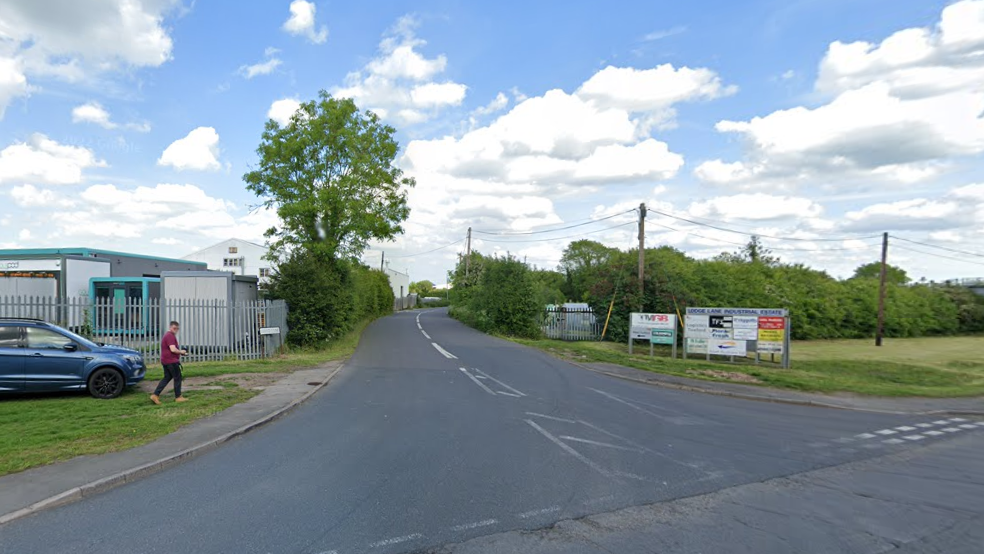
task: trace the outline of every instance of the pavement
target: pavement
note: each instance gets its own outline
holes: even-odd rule
[[[529,348],[481,334],[447,317],[445,309],[397,314],[372,323],[354,356],[323,389],[279,419],[191,459],[139,480],[0,526],[0,551],[24,553],[171,552],[242,553],[551,552],[833,552],[980,553],[980,514],[984,514],[984,423],[975,417],[857,411],[737,398],[643,384],[590,371]]]
[[[46,509],[78,500],[162,470],[167,466],[189,459],[221,444],[282,414],[321,387],[341,368],[341,362],[331,362],[314,369],[298,371],[268,386],[258,395],[243,403],[235,405],[214,416],[199,420],[151,443],[124,451],[95,456],[82,456],[70,460],[0,477],[0,524]]]

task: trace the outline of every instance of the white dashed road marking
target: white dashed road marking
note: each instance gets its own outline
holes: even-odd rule
[[[474,376],[469,373],[465,367],[458,368],[475,383],[484,390],[491,395],[495,395],[495,392],[488,387]]]
[[[494,519],[488,519],[482,521],[464,524],[455,526],[451,528],[454,531],[461,531],[473,529],[490,526],[499,522]]]
[[[597,441],[565,435],[561,435],[559,438],[564,440],[583,443],[601,447],[611,448],[614,449],[635,452],[644,452],[641,449],[628,447]]]
[[[423,336],[429,340],[431,340],[430,334],[429,336],[426,332],[427,331],[425,331],[421,329],[421,334],[422,332]]]
[[[883,435],[889,435],[896,434],[896,431],[889,429],[885,429],[881,430],[875,431],[876,434]]]
[[[856,438],[863,439],[867,439],[874,438],[877,436],[876,435],[869,433],[862,433],[857,435],[856,434]]]
[[[901,444],[906,442],[900,439],[892,438],[893,439],[888,439],[883,441],[884,443],[889,444]]]
[[[550,507],[524,512],[516,515],[521,519],[526,519],[540,515],[543,515],[558,512],[562,509],[558,506],[552,506]]]
[[[957,432],[961,430],[962,429],[951,427],[947,427],[949,428],[943,428],[942,430],[949,433]]]
[[[952,418],[948,421],[955,422],[965,422],[969,420],[962,418],[961,418]]]
[[[432,346],[448,359],[457,359],[457,357],[446,350],[436,343],[432,342]]]
[[[915,427],[905,426],[900,426],[895,428],[896,430],[901,431],[907,431],[905,432],[917,430],[916,429]]]
[[[549,440],[566,452],[593,469],[606,476],[612,476],[609,472],[574,449],[547,431],[535,422],[526,418],[524,421]]]
[[[925,439],[927,437],[925,437],[921,435],[908,435],[903,437],[904,439],[912,441],[916,441]]]
[[[958,426],[958,427],[965,429],[976,429],[976,425],[970,424],[963,424]]]
[[[938,420],[931,423],[938,425],[946,425],[950,422],[947,420]]]
[[[397,544],[423,538],[423,535],[419,533],[415,533],[409,535],[387,539],[369,544],[369,548],[375,548]]]
[[[916,424],[916,427],[924,428],[928,428],[933,426],[933,424],[929,423],[920,423]]]
[[[568,423],[577,423],[577,421],[548,415],[531,412],[525,412],[526,414],[531,416],[553,420]]]
[[[511,392],[515,395],[526,396],[525,394],[506,384],[491,376],[479,369],[475,368],[474,371],[488,379],[493,381]]]

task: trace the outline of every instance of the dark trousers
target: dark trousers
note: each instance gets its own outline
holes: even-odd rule
[[[172,364],[166,364],[163,366],[164,374],[163,378],[156,387],[154,394],[158,396],[162,393],[167,385],[173,378],[174,386],[174,392],[176,398],[181,396],[182,372],[181,374],[182,368],[180,363],[176,363]]]

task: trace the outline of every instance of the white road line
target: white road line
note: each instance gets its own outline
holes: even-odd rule
[[[510,392],[499,391],[495,391],[497,394],[504,395],[516,398],[520,398],[521,396],[516,394],[508,393]]]
[[[875,431],[876,434],[883,435],[889,435],[896,434],[896,431],[888,429],[885,429],[881,430]]]
[[[420,318],[422,314],[423,313],[418,313],[416,316],[416,321],[419,325],[420,321]]]
[[[899,431],[905,431],[907,431],[905,432],[917,430],[916,429],[915,427],[905,426],[901,426],[899,427],[893,428]]]
[[[904,439],[912,441],[916,441],[925,439],[927,437],[925,437],[921,435],[908,435],[903,437]]]
[[[862,433],[855,436],[856,438],[865,439],[869,439],[874,438],[877,436],[876,435],[869,433]]]
[[[984,421],[980,421],[982,422],[978,422],[975,424],[979,427],[984,427]]]
[[[833,442],[841,444],[845,444],[850,443],[854,441],[854,439],[850,437],[839,437],[841,438],[834,439]]]
[[[483,383],[477,379],[467,371],[467,369],[463,367],[458,368],[480,387],[491,395],[495,395],[495,392],[493,391]]]
[[[920,423],[916,424],[916,427],[923,428],[928,428],[933,426],[932,424],[928,423]]]
[[[427,331],[425,331],[421,329],[421,334],[422,332],[423,336],[429,340],[431,340],[430,334],[429,336],[426,332]]]
[[[520,396],[526,396],[525,394],[510,386],[489,375],[480,369],[474,368],[477,373],[482,375],[493,381],[512,392],[512,393],[517,394]]]
[[[932,431],[928,431],[924,432],[925,435],[932,436],[937,436],[942,435],[945,433],[939,431],[931,430]]]
[[[387,539],[369,544],[369,548],[375,548],[397,544],[423,538],[423,535],[419,533],[415,533],[409,535]]]
[[[956,432],[960,431],[962,429],[951,427],[947,427],[949,428],[944,428],[941,430],[949,433]]]
[[[560,435],[560,439],[588,444],[601,447],[605,447],[620,450],[635,452],[644,452],[637,448],[633,448],[597,441],[565,435]]]
[[[948,421],[955,422],[964,422],[968,421],[967,419],[963,418],[952,418]]]
[[[958,426],[958,427],[965,429],[976,429],[977,426],[972,424],[963,424]]]
[[[452,359],[457,359],[457,357],[441,347],[441,346],[434,342],[431,342],[432,346],[447,358]]]
[[[901,444],[906,442],[900,439],[892,438],[894,439],[889,439],[882,441],[883,443],[890,444]]]
[[[950,422],[946,420],[938,420],[933,422],[931,422],[935,425],[946,425]]]
[[[499,522],[495,519],[488,519],[482,521],[464,524],[451,527],[452,531],[461,531],[479,528],[489,526]]]
[[[634,404],[621,398],[604,391],[588,387],[590,389],[611,399],[626,405],[636,410],[653,416],[660,419],[671,419],[666,416],[655,413]]]
[[[577,423],[576,420],[567,419],[554,416],[547,415],[533,412],[524,412],[528,415],[536,417],[542,418],[568,423]]]
[[[598,465],[544,429],[532,420],[526,419],[525,421],[536,430],[563,450],[577,459],[603,475],[610,477],[611,475],[608,471]]]
[[[526,519],[540,515],[558,512],[562,509],[558,506],[552,506],[550,507],[524,512],[516,515],[521,519]]]
[[[318,554],[337,554],[339,553],[335,550],[331,550],[329,551],[323,551]]]
[[[418,320],[417,325],[418,329],[423,330],[422,326],[421,325]]]

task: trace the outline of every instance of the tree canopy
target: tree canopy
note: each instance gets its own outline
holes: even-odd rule
[[[300,248],[320,258],[356,258],[363,252],[370,240],[391,238],[403,232],[401,224],[408,217],[407,192],[416,183],[393,164],[399,150],[394,128],[382,123],[376,114],[368,111],[361,112],[351,99],[335,99],[322,90],[317,100],[302,103],[287,125],[282,127],[274,120],[267,121],[258,150],[259,167],[243,176],[248,188],[262,199],[262,206],[275,209],[281,222],[266,232],[274,252],[279,255]]]
[[[881,263],[876,261],[859,266],[855,271],[853,278],[860,279],[880,279],[880,273]],[[888,264],[886,268],[886,282],[898,285],[904,285],[910,281],[907,272],[901,268]]]

